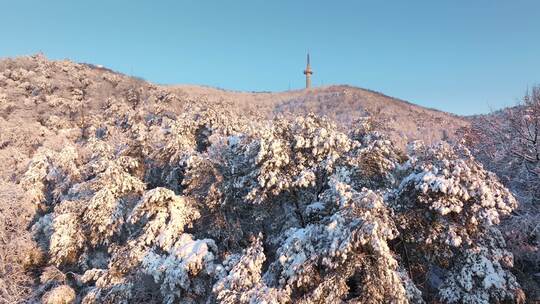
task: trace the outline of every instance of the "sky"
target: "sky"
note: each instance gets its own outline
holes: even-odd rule
[[[306,53],[310,51],[313,73],[313,86],[347,84],[377,91],[424,106],[460,114],[484,113],[515,104],[528,88],[540,82],[540,0],[526,0],[380,1],[309,1],[305,0],[187,1],[100,0],[86,1],[56,0],[0,0],[0,58],[41,53],[52,59],[65,59],[103,65],[114,70],[161,84],[199,84],[233,90],[250,91],[281,91],[303,88]]]

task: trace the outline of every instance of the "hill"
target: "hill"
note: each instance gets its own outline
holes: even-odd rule
[[[85,303],[370,303],[459,303],[522,302],[524,295],[513,271],[512,253],[506,249],[499,223],[518,207],[514,195],[461,145],[414,143],[406,152],[388,138],[404,143],[408,139],[426,139],[429,143],[445,137],[452,139],[452,131],[468,123],[460,117],[421,107],[366,90],[342,86],[278,93],[246,93],[191,86],[159,86],[93,65],[49,60],[40,55],[0,60],[0,243],[0,302]]]
[[[137,78],[127,76],[96,65],[75,63],[70,61],[51,61],[40,55],[25,57],[4,59],[0,61],[0,113],[3,132],[0,136],[0,157],[5,168],[0,174],[6,175],[10,168],[15,168],[38,147],[57,137],[50,136],[51,130],[71,128],[94,124],[105,108],[116,102],[128,100],[144,103],[156,100],[172,100],[166,110],[171,115],[177,115],[185,111],[185,104],[180,100],[189,100],[198,107],[213,106],[227,110],[230,114],[242,119],[264,118],[269,119],[278,115],[292,116],[313,113],[328,117],[346,129],[358,119],[371,115],[379,120],[390,137],[402,149],[408,141],[422,140],[429,144],[434,143],[442,139],[454,140],[456,130],[470,124],[466,118],[416,105],[372,91],[348,86],[337,86],[273,93],[265,92],[261,93],[228,91],[209,87],[181,85],[167,86],[152,84]],[[10,148],[21,144],[15,152]]]
[[[239,92],[222,90],[208,87],[182,85],[170,87],[175,93],[197,99],[202,98],[211,102],[226,101],[234,104],[237,109],[245,113],[258,112],[269,118],[279,114],[286,115],[304,115],[311,113],[325,116],[347,127],[351,126],[356,120],[369,115],[374,116],[384,122],[386,129],[392,140],[402,147],[408,142],[414,140],[422,140],[431,144],[443,139],[455,139],[455,133],[458,129],[469,125],[469,119],[449,113],[423,107],[373,91],[344,85],[314,88],[307,90],[299,90],[283,92]]]

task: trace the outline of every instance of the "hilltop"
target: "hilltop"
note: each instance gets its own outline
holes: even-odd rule
[[[407,142],[414,140],[422,140],[431,144],[443,139],[455,139],[455,133],[458,129],[469,125],[469,119],[449,113],[427,108],[373,91],[345,85],[322,87],[282,92],[240,92],[217,89],[209,87],[181,85],[180,86],[169,86],[175,93],[197,99],[201,98],[211,102],[226,101],[235,105],[235,108],[244,113],[250,113],[257,112],[269,118],[279,114],[305,115],[311,113],[325,116],[346,127],[350,127],[356,120],[368,116],[374,116],[383,121],[387,132],[395,143],[403,147]]]

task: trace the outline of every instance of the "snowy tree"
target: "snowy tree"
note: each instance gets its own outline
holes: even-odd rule
[[[44,149],[37,153],[20,181],[22,185],[30,195],[33,202],[37,207],[44,211],[53,206],[59,201],[63,193],[75,182],[80,178],[80,171],[77,162],[78,157],[77,150],[72,146],[68,146],[58,152]],[[53,189],[49,192],[47,189]]]
[[[358,193],[338,178],[332,178],[330,187],[321,197],[321,201],[315,203],[314,209],[321,211],[326,210],[331,211],[328,216],[303,228],[293,228],[285,233],[276,254],[277,258],[270,266],[271,271],[265,275],[267,280],[285,289],[292,289],[297,296],[296,300],[305,303],[316,303],[324,300],[334,302],[347,299],[362,303],[377,303],[381,301],[408,303],[407,293],[398,271],[398,264],[388,246],[387,241],[397,237],[397,231],[393,225],[388,210],[380,196],[368,189]]]
[[[136,177],[130,174],[128,170],[136,168],[138,165],[137,161],[123,155],[122,157],[110,162],[105,170],[97,175],[94,182],[91,182],[90,188],[97,190],[90,200],[82,217],[82,221],[89,231],[90,237],[90,243],[95,246],[103,244],[109,244],[112,237],[119,233],[127,213],[129,204],[133,200],[133,196],[141,193],[144,189],[144,184]]]
[[[411,147],[411,159],[400,169],[404,177],[399,186],[394,192],[391,205],[397,216],[396,220],[403,242],[401,246],[405,258],[412,264],[426,265],[427,270],[418,270],[420,275],[429,276],[433,269],[445,269],[447,273],[446,287],[439,292],[440,297],[450,302],[473,301],[469,299],[484,299],[481,301],[500,301],[514,298],[521,291],[509,269],[513,266],[511,259],[506,258],[507,262],[500,267],[495,252],[510,258],[511,253],[504,251],[505,243],[496,227],[502,217],[507,215],[518,206],[515,198],[498,180],[495,175],[487,171],[471,156],[469,151],[463,147],[453,148],[445,143],[431,148],[415,142]],[[488,285],[483,288],[469,288],[459,289],[453,281],[455,276],[465,275],[466,272],[480,272],[485,270],[473,270],[480,267],[472,262],[482,258],[483,264],[497,265],[499,278],[510,283]],[[460,266],[462,259],[471,261]],[[485,242],[490,243],[487,248],[480,246]],[[441,288],[436,284],[431,288]],[[486,271],[483,275],[490,276]]]
[[[216,299],[221,303],[225,304],[242,303],[285,303],[290,302],[290,289],[281,289],[268,287],[262,279],[261,273],[263,264],[266,258],[262,244],[262,235],[254,239],[252,245],[242,252],[242,254],[237,254],[229,256],[224,262],[221,278],[214,284],[213,291],[216,295]]]
[[[326,172],[330,173],[336,160],[350,149],[350,141],[345,134],[335,131],[336,127],[329,121],[312,116],[304,118],[298,118],[289,124],[286,120],[277,120],[271,128],[261,131],[260,138],[257,142],[257,154],[251,176],[256,182],[246,198],[256,203],[262,203],[268,196],[276,196],[283,192],[293,189],[299,189],[320,186]]]

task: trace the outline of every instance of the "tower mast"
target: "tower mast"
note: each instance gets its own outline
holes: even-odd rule
[[[306,75],[306,89],[309,89],[311,86],[311,76],[313,73],[313,72],[310,65],[310,56],[308,52],[307,57],[307,64],[306,68],[303,73]]]

